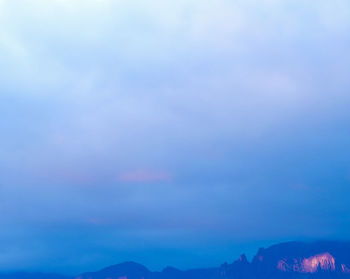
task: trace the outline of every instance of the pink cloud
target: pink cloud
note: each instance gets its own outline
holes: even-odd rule
[[[118,181],[122,182],[137,183],[163,182],[170,181],[172,177],[170,173],[165,171],[144,170],[135,170],[133,171],[125,172],[120,174],[118,177]]]

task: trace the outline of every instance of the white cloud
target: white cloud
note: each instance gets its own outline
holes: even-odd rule
[[[207,214],[208,225],[216,223],[216,229],[226,228],[231,212],[247,212],[248,216],[254,217],[255,212],[249,212],[249,205],[268,197],[264,202],[276,199],[283,189],[276,186],[291,178],[313,187],[308,175],[323,163],[329,168],[328,158],[335,165],[345,161],[348,141],[346,131],[349,105],[347,68],[350,60],[348,49],[349,5],[348,1],[254,0],[178,0],[123,1],[103,0],[0,0],[0,117],[1,139],[0,158],[2,211],[9,213],[2,220],[6,226],[13,221],[32,228],[39,223],[83,223],[87,220],[111,220],[113,225],[126,229],[141,221],[140,229],[152,227],[161,234],[167,223],[154,212],[174,211],[174,220],[183,221],[176,209],[185,208],[188,218],[184,227],[203,226],[195,223],[199,214]],[[167,181],[166,185],[145,187],[122,187],[122,181]],[[0,256],[0,263],[18,265],[10,251]],[[133,225],[123,217],[126,211],[131,215]],[[236,227],[244,227],[246,223],[233,223]],[[240,234],[231,228],[229,234]],[[251,232],[259,231],[259,223]]]
[[[313,77],[318,75],[318,66],[305,59],[312,54],[308,50],[318,48],[321,41],[313,35],[315,30],[324,31],[322,38],[333,38],[332,30],[314,21],[320,16],[336,26],[346,22],[333,20],[330,14],[324,15],[326,3],[285,1],[159,1],[76,1],[58,0],[54,1],[28,1],[21,6],[18,1],[2,1],[4,15],[0,29],[3,60],[7,66],[1,73],[6,88],[10,88],[11,94],[36,96],[39,101],[41,97],[52,110],[53,123],[45,122],[39,142],[50,150],[53,144],[63,153],[73,151],[72,160],[79,154],[95,148],[109,150],[115,147],[124,151],[135,137],[144,138],[143,143],[132,145],[148,151],[153,143],[150,134],[162,139],[165,144],[169,141],[183,142],[188,137],[192,143],[202,140],[214,141],[217,136],[243,138],[248,126],[251,130],[264,132],[266,127],[282,124],[287,111],[290,118],[299,113],[298,109],[308,106],[318,88],[317,80],[312,81]],[[346,11],[348,4],[339,0],[333,9]],[[205,115],[207,123],[199,121]]]

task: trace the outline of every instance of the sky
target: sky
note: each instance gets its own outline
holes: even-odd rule
[[[244,251],[251,258],[259,247],[286,240],[349,239],[350,223],[350,68],[350,2],[345,0],[109,0],[0,0],[0,271],[22,270],[59,272],[70,274],[94,270],[127,260],[137,261],[156,271],[170,265],[182,268],[215,266],[235,260]]]

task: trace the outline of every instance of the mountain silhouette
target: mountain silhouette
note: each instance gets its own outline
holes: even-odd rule
[[[133,263],[126,263],[110,267],[96,272],[83,274],[75,279],[299,279],[350,278],[350,242],[320,241],[311,243],[295,242],[288,242],[275,245],[268,248],[260,248],[250,263],[247,258],[243,253],[237,260],[230,264],[225,263],[219,267],[213,268],[202,269],[180,270],[169,266],[160,272],[152,272],[143,266]]]
[[[108,267],[96,272],[89,272],[81,275],[76,279],[87,279],[91,278],[96,279],[117,278],[120,279],[152,279],[152,273],[144,266],[140,264],[133,262],[123,262],[125,263],[118,264]]]
[[[267,248],[260,248],[250,263],[244,254],[231,264],[225,263],[218,267],[197,269],[182,270],[172,267],[167,267],[159,272],[155,272],[151,271],[142,265],[131,261],[110,266],[94,272],[87,272],[77,276],[71,277],[58,275],[37,273],[24,273],[0,274],[0,279],[334,279],[350,279],[350,242],[328,241],[321,241],[312,243],[296,242],[289,242],[277,244]]]

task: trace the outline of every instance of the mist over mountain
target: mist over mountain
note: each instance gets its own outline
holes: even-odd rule
[[[151,271],[146,267],[138,263],[130,261],[110,266],[94,272],[87,272],[77,276],[66,276],[53,274],[35,273],[21,273],[1,274],[0,279],[310,279],[322,279],[329,278],[346,279],[350,278],[350,242],[322,241],[310,243],[296,242],[289,242],[277,244],[267,248],[260,248],[250,263],[244,253],[234,263],[225,263],[218,267],[196,269],[182,270],[169,266],[160,271]]]

